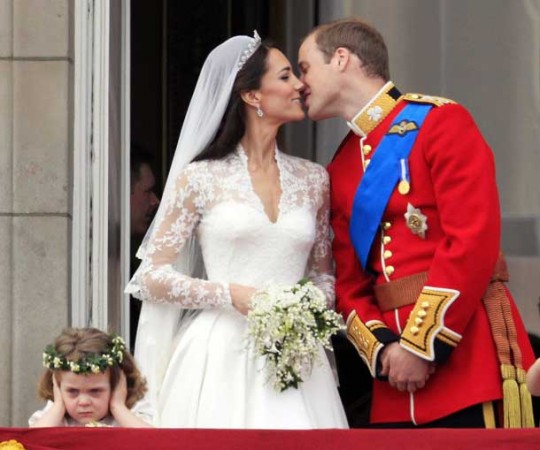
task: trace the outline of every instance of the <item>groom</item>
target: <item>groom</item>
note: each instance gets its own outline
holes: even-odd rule
[[[387,48],[381,34],[363,21],[347,19],[319,26],[306,37],[298,51],[308,117],[315,120],[341,116],[352,131],[345,137],[328,168],[331,180],[332,224],[335,236],[333,246],[336,269],[337,306],[347,321],[347,334],[375,379],[370,422],[383,427],[492,427],[498,425],[498,409],[504,404],[503,424],[508,427],[533,426],[530,398],[523,382],[526,370],[534,359],[519,314],[504,284],[508,277],[500,250],[500,216],[493,155],[467,110],[452,100],[418,94],[402,94],[389,79]]]

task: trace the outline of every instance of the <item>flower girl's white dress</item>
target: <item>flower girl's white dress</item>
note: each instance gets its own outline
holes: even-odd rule
[[[252,187],[245,152],[240,148],[222,160],[193,162],[186,167],[177,183],[176,204],[167,205],[167,214],[148,247],[148,258],[132,281],[140,290],[136,295],[144,300],[135,352],[144,373],[149,372],[151,395],[155,400],[156,425],[162,427],[203,428],[256,428],[281,429],[344,428],[347,424],[333,374],[325,354],[321,349],[321,364],[316,364],[310,376],[297,388],[278,393],[266,379],[263,359],[256,357],[246,347],[246,318],[232,307],[228,283],[259,287],[271,282],[292,285],[307,275],[325,292],[332,307],[334,298],[328,220],[328,180],[324,168],[308,161],[276,152],[282,193],[279,205],[279,216],[275,222],[270,221],[259,198]],[[175,269],[175,261],[193,233],[198,237],[208,280],[190,278]],[[161,340],[158,335],[178,310],[178,305],[198,312],[175,325],[172,335]],[[152,324],[155,311],[163,318]]]

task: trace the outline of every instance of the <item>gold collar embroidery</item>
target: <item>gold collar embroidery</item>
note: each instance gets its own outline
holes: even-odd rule
[[[397,104],[398,100],[388,93],[396,86],[389,80],[381,89],[359,113],[349,122],[346,123],[352,131],[356,134],[363,137],[369,134],[378,124],[384,120]]]

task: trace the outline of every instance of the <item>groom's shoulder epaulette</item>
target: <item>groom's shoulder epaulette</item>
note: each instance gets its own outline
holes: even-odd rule
[[[449,104],[455,104],[456,102],[450,99],[442,97],[437,96],[433,96],[416,93],[408,93],[403,95],[402,99],[409,102],[418,103],[426,103],[431,104],[437,107],[443,106]]]

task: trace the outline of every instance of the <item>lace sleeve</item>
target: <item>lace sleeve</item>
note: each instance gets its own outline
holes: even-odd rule
[[[335,291],[334,287],[335,279],[333,275],[329,219],[329,180],[326,171],[321,167],[321,181],[319,194],[321,197],[321,203],[317,212],[315,241],[311,252],[308,264],[308,278],[323,291],[327,299],[327,304],[330,309],[335,309]]]
[[[170,205],[163,205],[164,209],[163,217],[148,244],[147,253],[138,272],[138,278],[140,289],[135,295],[142,300],[157,303],[173,303],[178,304],[185,308],[207,308],[231,305],[231,300],[228,283],[213,282],[188,276],[177,269],[175,265],[181,252],[190,242],[195,232],[206,204],[205,193],[205,185],[212,182],[204,177],[203,170],[197,171],[198,165],[190,165],[183,172],[176,185],[176,193]]]

